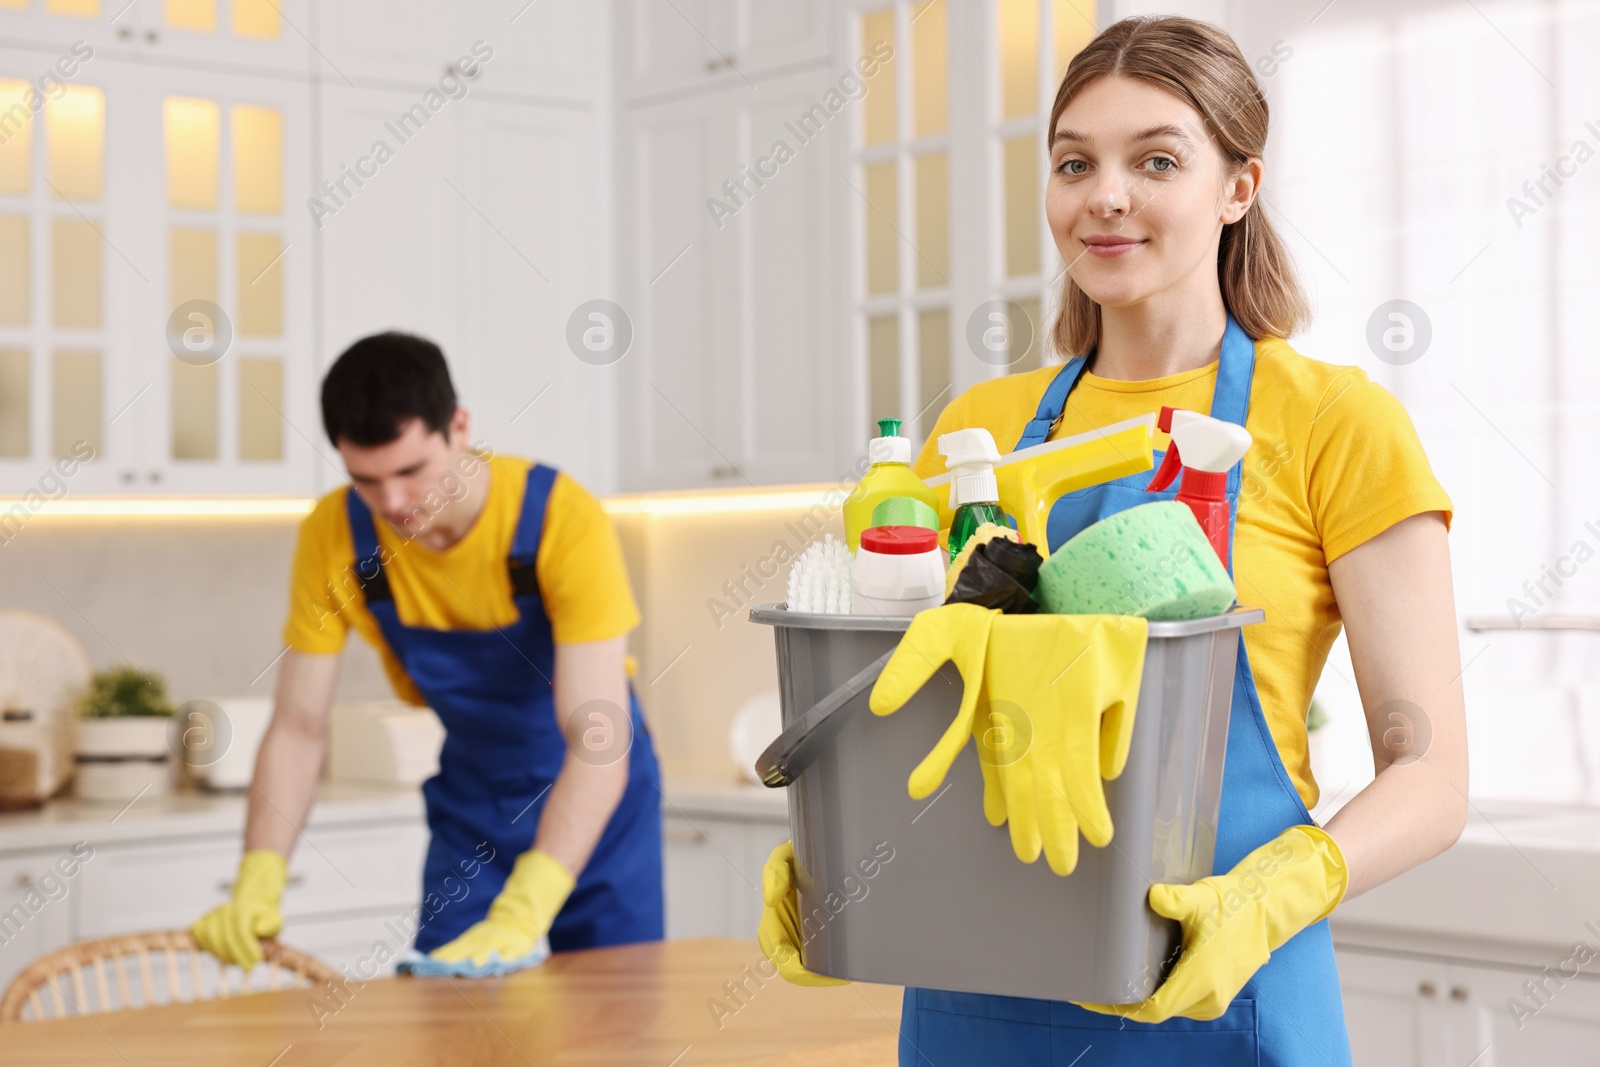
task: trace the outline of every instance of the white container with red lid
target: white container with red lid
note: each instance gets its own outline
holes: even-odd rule
[[[852,564],[852,587],[851,610],[853,614],[892,616],[907,616],[943,604],[947,561],[945,553],[939,549],[937,531],[915,526],[878,526],[864,530]]]

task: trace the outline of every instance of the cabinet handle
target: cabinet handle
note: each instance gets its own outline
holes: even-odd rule
[[[160,39],[159,33],[154,28],[146,31],[145,36],[145,40],[149,43],[158,43]]]
[[[160,483],[162,480],[162,472],[159,470],[150,470],[147,477],[149,482],[153,484]]]
[[[36,883],[30,872],[20,872],[15,879],[16,888],[26,890],[34,888]]]
[[[1451,999],[1457,1001],[1465,1001],[1469,999],[1470,995],[1470,991],[1465,987],[1459,985],[1451,987],[1450,994]]]
[[[736,64],[736,60],[734,56],[719,56],[706,62],[706,68],[708,73],[715,73],[724,69],[733,69]]]
[[[286,880],[286,887],[291,887],[299,885],[303,883],[303,874],[295,873],[289,875]],[[231,893],[236,883],[231,879],[220,881],[218,887],[222,892]]]
[[[131,484],[135,482],[137,477],[136,472],[129,470],[123,470],[120,475],[121,481],[126,484]]]
[[[1435,996],[1436,992],[1436,987],[1432,982],[1424,981],[1418,984],[1418,993],[1424,997],[1431,998]]]
[[[712,477],[716,479],[721,479],[737,477],[741,474],[740,470],[735,466],[730,465],[728,466],[720,466],[712,468],[711,473]]]
[[[134,35],[134,29],[130,26],[122,26],[117,28],[117,36],[119,40],[127,41],[133,39]]]

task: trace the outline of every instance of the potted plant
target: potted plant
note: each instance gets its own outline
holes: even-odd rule
[[[167,697],[163,678],[129,665],[96,672],[78,707],[76,795],[83,799],[127,802],[142,793],[164,794],[169,790],[171,781],[170,726],[175,709]]]

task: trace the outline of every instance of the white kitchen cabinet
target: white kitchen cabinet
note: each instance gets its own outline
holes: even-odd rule
[[[318,376],[347,345],[363,336],[386,329],[400,329],[428,336],[452,353],[456,342],[457,276],[453,226],[456,194],[446,182],[446,163],[456,149],[464,119],[460,102],[448,104],[419,127],[396,123],[420,99],[416,92],[326,85],[321,94],[321,176],[316,183],[321,209],[313,226],[322,251],[323,361]],[[344,179],[330,194],[321,182]],[[319,423],[316,428],[318,443],[328,449]]]
[[[664,93],[692,91],[746,80],[764,86],[767,73],[799,64],[824,62],[829,54],[829,32],[832,3],[775,3],[759,0],[619,0],[614,39],[622,97],[634,100]]]
[[[71,940],[72,881],[63,877],[57,865],[58,853],[50,852],[0,857],[0,991],[35,958]]]
[[[1551,955],[1549,975],[1520,968],[1505,968],[1456,963],[1449,965],[1449,989],[1441,994],[1450,1003],[1451,1019],[1446,1046],[1447,1062],[1454,1064],[1470,1063],[1487,1049],[1479,1063],[1489,1067],[1541,1067],[1556,1063],[1577,1063],[1593,1060],[1600,1045],[1600,977],[1585,975],[1568,978],[1561,971],[1562,952]],[[1533,1014],[1511,1010],[1514,1002]],[[1566,974],[1576,970],[1569,963]]]
[[[725,368],[736,314],[732,243],[718,233],[703,203],[727,177],[730,126],[724,101],[718,96],[698,96],[631,112],[625,118],[618,164],[618,244],[625,249],[619,264],[620,305],[633,324],[633,345],[623,360],[627,367],[622,416],[622,475],[624,488],[633,490],[737,483],[737,448],[728,435],[729,409],[739,394]]]
[[[138,12],[124,8],[121,0],[81,0],[77,3],[54,7],[46,0],[22,0],[19,4],[0,10],[0,37],[10,46],[37,50],[41,53],[64,52],[76,41],[84,41],[98,52],[108,48],[126,52],[138,48],[140,25]],[[41,54],[40,73],[50,60]]]
[[[291,79],[200,73],[178,67],[144,66],[137,100],[144,147],[137,164],[144,177],[142,254],[149,298],[140,301],[141,372],[150,388],[122,417],[139,421],[146,455],[122,476],[129,486],[178,494],[309,495],[315,478],[316,384],[312,353],[313,245],[309,211],[311,103],[309,86]],[[217,170],[210,182],[196,178],[208,166]],[[212,310],[185,311],[197,301],[212,305]],[[173,346],[198,350],[180,359]],[[192,124],[209,122],[216,126],[198,133]]]
[[[624,115],[618,166],[621,304],[633,321],[636,350],[624,393],[622,474],[626,489],[645,490],[820,480],[832,474],[834,416],[830,391],[836,367],[829,242],[836,193],[827,180],[834,129],[804,144],[785,123],[821,99],[828,89],[824,73],[808,72],[767,80],[758,91],[742,85],[631,109]]]
[[[177,795],[137,801],[123,812],[64,799],[43,816],[23,812],[0,817],[0,990],[32,960],[74,941],[130,932],[188,928],[205,912],[229,898],[241,851],[242,796]],[[388,793],[327,787],[335,794],[314,805],[310,823],[296,843],[283,903],[285,943],[315,954],[336,966],[355,963],[383,939],[398,951],[410,945],[403,935],[421,896],[421,872],[428,836],[416,792]],[[24,918],[30,891],[42,893],[45,903]],[[70,876],[62,875],[60,864],[77,856]]]
[[[1338,957],[1341,991],[1354,1062],[1365,1067],[1422,1067],[1441,1063],[1449,1023],[1439,995],[1448,985],[1445,964],[1427,960],[1339,950]]]
[[[148,2],[136,3],[115,19],[115,36],[118,43],[132,43],[147,62],[204,66],[232,72],[273,72],[304,78],[311,71],[312,0],[192,0],[179,4]],[[102,18],[114,17],[127,0],[102,0]]]
[[[320,74],[326,84],[423,88],[434,85],[463,57],[477,58],[480,69],[471,82],[472,91],[483,90],[589,103],[597,91],[605,74],[606,6],[587,0],[471,0],[447,4],[431,0],[326,0],[318,5],[316,38]]]
[[[664,828],[666,935],[672,939],[707,936],[753,940],[760,918],[762,903],[762,869],[772,849],[790,837],[786,816],[762,813],[742,816],[713,817],[669,809]]]
[[[1340,948],[1338,963],[1354,1062],[1365,1067],[1541,1067],[1550,1063],[1589,1062],[1600,1039],[1600,976],[1585,974],[1558,981],[1528,968]],[[1542,983],[1549,992],[1534,998],[1525,984]],[[1556,973],[1562,953],[1551,958],[1551,973]],[[1530,1010],[1527,1014],[1512,1012],[1513,1002]]]
[[[485,100],[467,100],[442,195],[458,252],[459,307],[450,359],[458,390],[472,414],[472,434],[499,451],[535,458],[559,467],[599,493],[615,485],[614,397],[627,363],[591,363],[579,358],[569,339],[569,323],[585,303],[614,296],[605,283],[605,256],[595,254],[610,241],[604,168],[598,164],[605,141],[593,114],[552,107],[536,107]]]
[[[96,458],[67,479],[70,492],[303,494],[311,491],[313,452],[305,435],[315,411],[311,356],[311,238],[304,203],[309,188],[310,88],[292,79],[234,75],[96,56],[15,144],[9,196],[0,193],[0,255],[11,299],[0,317],[0,401],[8,428],[0,466],[0,496],[36,489],[48,468],[81,445]],[[0,52],[0,73],[28,73],[33,56]]]
[[[459,55],[468,53],[473,40],[467,37],[454,4],[446,5],[430,0],[339,0],[317,4],[313,37],[317,47],[317,70],[325,84],[348,87],[386,83],[421,87],[436,81]]]
[[[141,210],[149,177],[140,162],[151,155],[140,120],[143,75],[136,64],[100,55],[78,64],[68,94],[8,127],[6,175],[0,186],[0,358],[0,495],[116,492],[125,488],[121,474],[143,462],[138,413],[125,417],[148,383],[147,336],[141,335],[145,307],[156,299]],[[37,85],[42,59],[36,52],[0,48],[0,80]]]
[[[481,40],[494,49],[493,59],[483,64],[477,86],[490,93],[537,97],[540,103],[563,100],[588,107],[602,94],[611,69],[608,49],[610,5],[585,0],[473,0],[460,6],[454,17],[461,19],[467,44]]]

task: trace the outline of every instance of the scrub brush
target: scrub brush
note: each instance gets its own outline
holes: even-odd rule
[[[851,585],[850,580],[852,557],[846,543],[827,534],[823,542],[810,544],[791,566],[787,581],[787,607],[790,611],[808,613],[847,614],[851,612]]]

